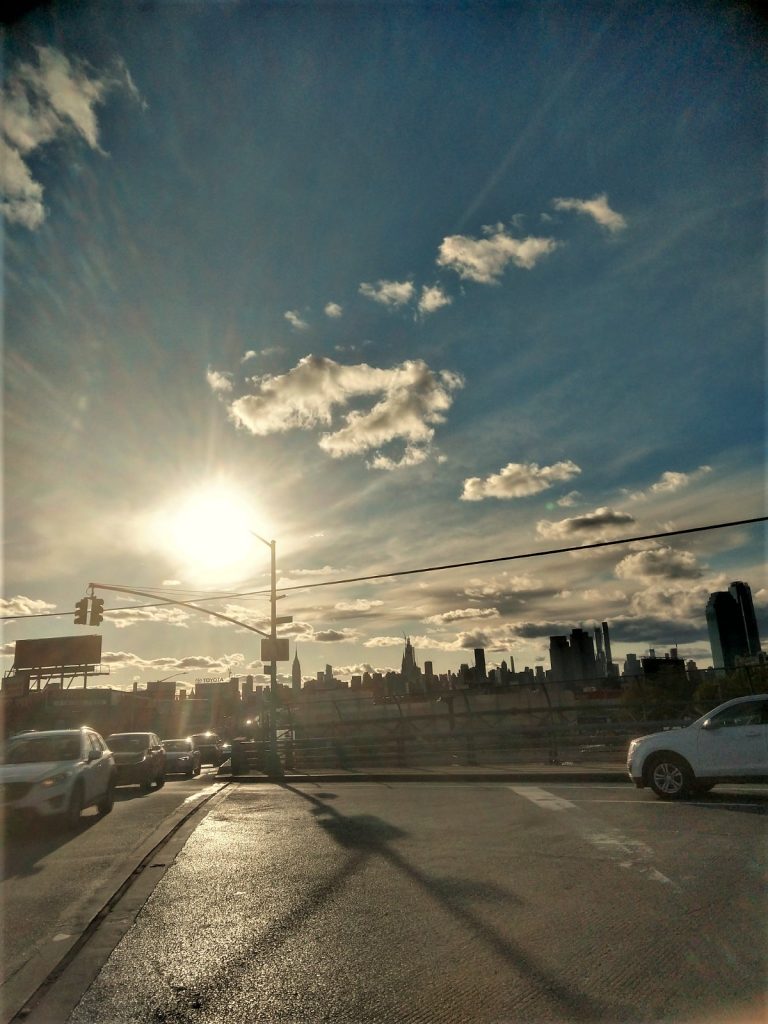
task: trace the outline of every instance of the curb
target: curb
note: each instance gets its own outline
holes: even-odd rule
[[[631,782],[625,770],[613,769],[572,770],[552,769],[538,769],[507,771],[469,771],[433,772],[404,769],[400,772],[389,771],[385,772],[374,771],[342,772],[331,770],[306,773],[287,773],[279,777],[256,773],[221,776],[222,780],[227,779],[232,782],[243,784],[276,784],[318,782],[367,782],[371,783],[398,782],[545,782],[556,783]]]
[[[179,807],[165,818],[136,850],[128,865],[113,873],[100,888],[91,904],[91,919],[81,933],[53,946],[49,944],[42,956],[3,986],[0,1024],[15,1024],[21,1020],[33,1024],[51,1024],[67,1019],[90,982],[79,988],[76,1001],[64,1016],[52,1010],[50,997],[53,991],[58,991],[61,983],[67,988],[67,973],[70,967],[82,960],[91,942],[117,906],[136,889],[141,895],[135,914],[140,910],[150,893],[165,872],[144,872],[164,847],[177,842],[179,850],[197,823],[196,816],[225,791],[230,780],[222,778],[220,789],[188,808]],[[128,924],[110,947],[110,953],[127,929]],[[96,974],[107,957],[100,956]],[[144,891],[151,878],[151,889]]]

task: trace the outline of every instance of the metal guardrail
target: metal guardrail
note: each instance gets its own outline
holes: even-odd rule
[[[526,763],[557,764],[624,763],[629,740],[636,736],[682,725],[680,721],[659,721],[588,724],[567,724],[555,722],[544,726],[518,725],[513,728],[491,728],[477,720],[468,728],[457,728],[452,733],[432,734],[416,730],[404,719],[387,735],[351,730],[348,723],[324,736],[284,738],[277,744],[282,764],[287,769],[406,767],[438,765],[482,765]],[[264,770],[268,744],[260,741],[235,739],[233,743],[232,766],[234,774]]]

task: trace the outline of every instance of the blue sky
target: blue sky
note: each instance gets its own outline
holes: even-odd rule
[[[285,586],[530,551],[764,515],[765,447],[764,214],[765,84],[756,25],[742,7],[673,4],[359,5],[165,4],[144,7],[83,4],[40,9],[8,29],[4,50],[4,226],[5,614],[67,612],[63,617],[6,620],[6,667],[16,638],[74,634],[69,612],[91,580],[174,593],[254,590],[267,582],[268,553],[249,531],[276,538],[281,579]],[[293,592],[281,604],[307,676],[331,662],[341,673],[398,666],[405,633],[438,671],[456,667],[485,645],[490,665],[512,654],[517,666],[547,662],[548,635],[608,619],[617,655],[678,643],[684,656],[711,663],[704,622],[706,595],[738,578],[751,582],[763,623],[768,600],[762,526],[385,582]],[[113,686],[169,674],[259,673],[257,636],[178,609],[110,611],[102,631]],[[262,599],[230,599],[211,607],[258,625],[267,613]],[[107,611],[132,602],[107,592]]]

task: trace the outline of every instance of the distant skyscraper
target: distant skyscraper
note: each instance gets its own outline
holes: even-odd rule
[[[706,608],[706,616],[714,667],[718,669],[732,670],[736,664],[736,658],[750,653],[744,611],[737,598],[730,590],[711,593]],[[749,594],[749,607],[754,615],[751,603],[751,594]],[[742,601],[746,604],[746,595],[741,593]]]
[[[609,675],[614,673],[614,667],[612,657],[611,645],[608,624],[605,620],[601,625],[602,629],[606,666],[606,671]]]
[[[476,679],[479,681],[484,681],[487,679],[487,675],[485,659],[485,653],[484,649],[480,648],[478,649],[474,649],[475,663],[475,669]]]
[[[415,652],[410,640],[410,638],[406,638],[406,644],[401,665],[401,677],[404,684],[406,693],[413,693],[420,692],[421,688],[421,674],[415,659]]]
[[[760,653],[761,646],[750,585],[741,581],[735,581],[730,584],[728,591],[738,604],[744,627],[747,646],[747,654],[755,655]]]
[[[292,690],[296,692],[301,690],[301,685],[302,679],[300,663],[298,657],[298,651],[296,647],[295,656],[292,665]]]
[[[593,631],[595,646],[595,654],[596,666],[598,675],[602,676],[606,674],[606,660],[603,647],[603,636],[601,628],[595,627]]]
[[[550,653],[551,675],[553,681],[558,682],[569,681],[571,677],[570,658],[570,648],[567,636],[561,635],[550,636]]]

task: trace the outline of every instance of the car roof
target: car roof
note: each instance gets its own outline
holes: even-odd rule
[[[15,734],[9,738],[27,737],[80,735],[84,732],[93,732],[96,731],[87,726],[83,726],[77,728],[50,730],[26,730]]]

